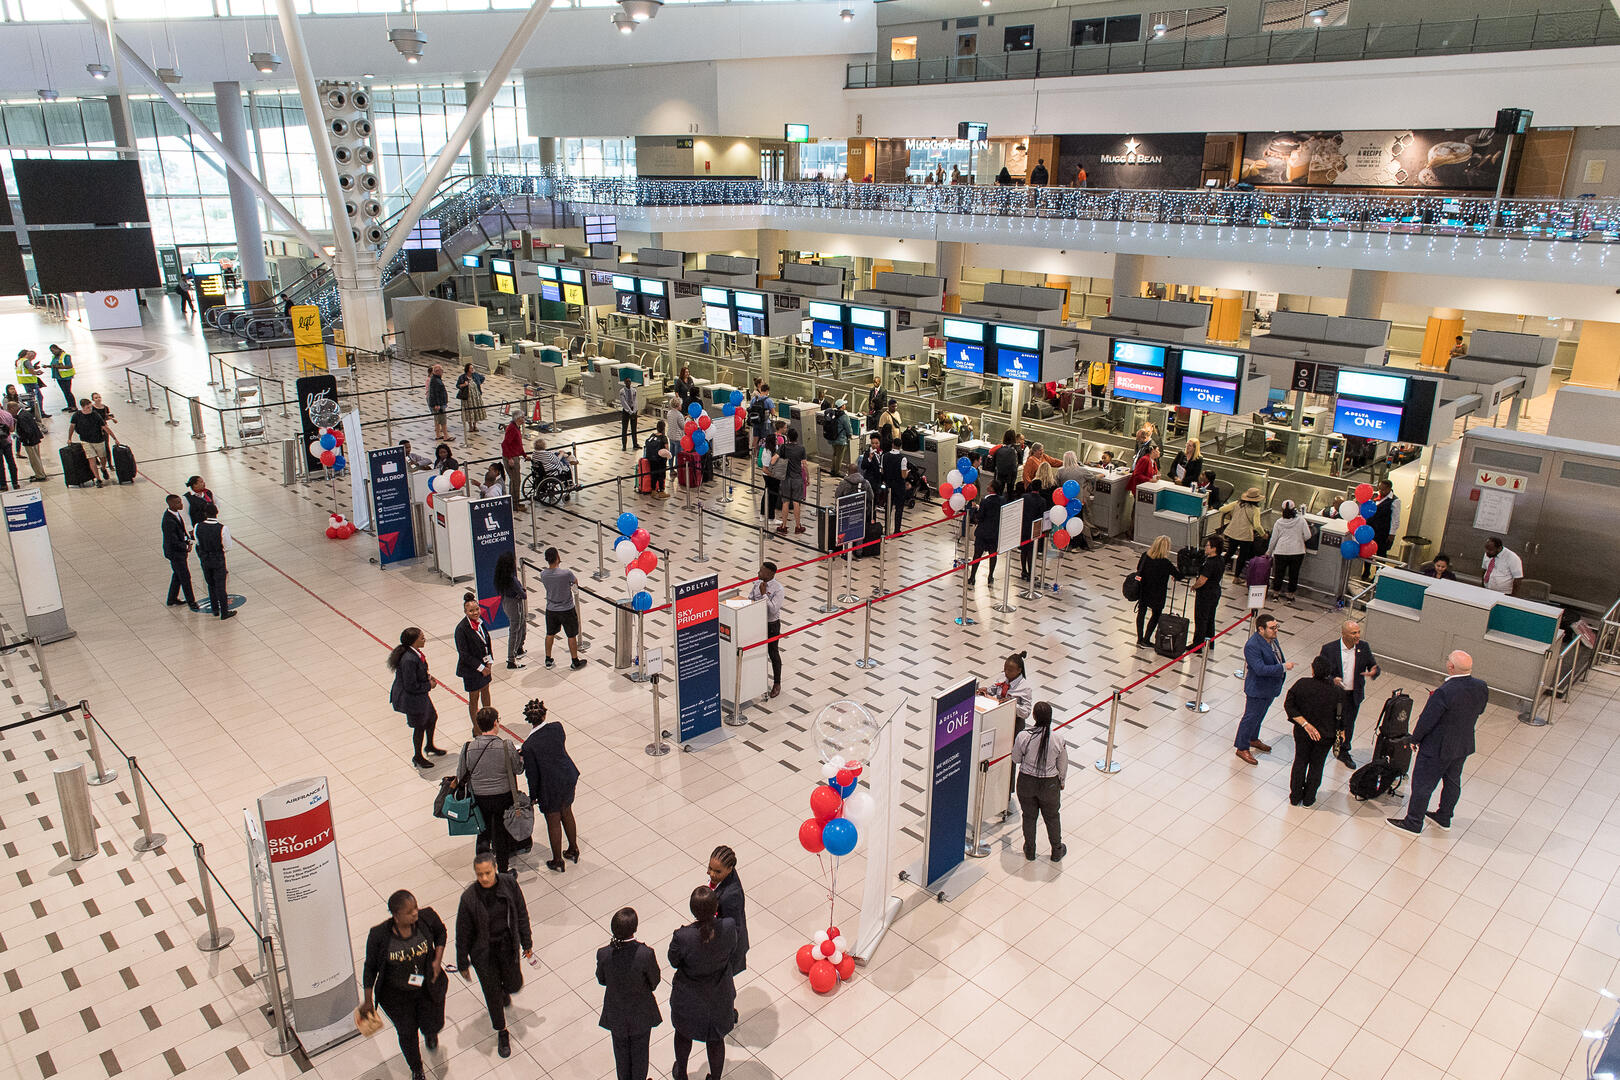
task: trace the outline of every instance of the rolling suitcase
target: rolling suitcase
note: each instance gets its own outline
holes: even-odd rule
[[[652,484],[650,463],[646,457],[638,459],[636,464],[637,490],[640,494],[650,494],[652,490]]]
[[[867,558],[878,557],[881,553],[882,545],[883,527],[881,523],[875,519],[871,519],[866,522],[864,540],[866,545],[857,547],[853,554],[857,558]]]
[[[1186,597],[1189,590],[1183,590],[1182,613],[1177,614],[1167,609],[1161,616],[1155,631],[1153,645],[1155,652],[1161,656],[1172,659],[1180,656],[1187,651],[1190,638],[1190,621],[1185,615]]]
[[[136,462],[132,452],[124,443],[117,443],[112,450],[112,458],[118,484],[132,484],[136,481],[137,471]]]
[[[60,454],[64,482],[67,486],[76,487],[88,486],[94,482],[94,477],[82,445],[78,443],[70,443],[61,447]]]
[[[1350,793],[1355,799],[1364,800],[1398,790],[1410,770],[1412,751],[1404,742],[1409,736],[1413,701],[1402,689],[1398,688],[1387,699],[1380,714],[1376,729],[1372,759],[1353,773],[1349,782]]]

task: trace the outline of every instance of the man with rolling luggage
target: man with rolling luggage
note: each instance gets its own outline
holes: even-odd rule
[[[81,399],[79,410],[71,416],[68,441],[71,445],[76,434],[94,470],[96,488],[102,487],[105,480],[111,478],[108,469],[109,456],[106,424],[102,416],[93,409],[91,399]],[[68,467],[67,453],[71,452],[64,448],[64,470]]]
[[[1275,617],[1267,613],[1260,613],[1255,620],[1255,631],[1243,647],[1246,672],[1244,682],[1245,710],[1238,726],[1234,744],[1236,756],[1250,765],[1259,764],[1252,751],[1270,753],[1271,747],[1260,739],[1261,723],[1271,704],[1282,691],[1287,671],[1293,668],[1293,662],[1287,661],[1277,640],[1280,624]]]
[[[1337,728],[1338,738],[1334,753],[1340,762],[1353,770],[1357,767],[1350,753],[1357,715],[1365,697],[1367,680],[1379,678],[1380,670],[1368,643],[1362,640],[1362,627],[1354,620],[1346,620],[1341,627],[1341,638],[1324,645],[1319,654],[1328,664],[1330,680],[1345,694]]]
[[[1408,741],[1415,755],[1406,817],[1386,819],[1392,826],[1414,834],[1422,833],[1424,817],[1449,830],[1460,793],[1460,781],[1465,760],[1475,751],[1475,726],[1488,701],[1488,684],[1472,675],[1472,657],[1461,650],[1450,653],[1446,661],[1447,677],[1429,698]],[[1442,789],[1437,810],[1430,812],[1427,807],[1436,785]]]

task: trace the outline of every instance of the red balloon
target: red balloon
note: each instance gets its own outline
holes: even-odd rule
[[[1066,529],[1058,529],[1053,532],[1051,539],[1054,545],[1060,550],[1064,550],[1069,546],[1072,539]]]
[[[461,489],[465,484],[466,480],[466,476],[463,471],[458,469],[451,472],[449,477],[453,489]]]
[[[799,842],[809,853],[819,853],[825,849],[822,839],[823,822],[815,818],[804,820],[799,829]]]
[[[434,495],[430,492],[425,497],[426,506],[431,509],[433,506],[433,501]]]
[[[796,962],[801,973],[808,974],[816,958],[813,953],[813,945],[807,944],[800,947],[796,955]]]
[[[1358,503],[1364,503],[1373,499],[1376,494],[1375,488],[1370,483],[1362,483],[1357,485],[1354,492],[1355,498]]]
[[[852,978],[856,964],[855,957],[846,953],[835,969],[840,979],[846,981]]]
[[[1063,493],[1063,488],[1052,488],[1052,506],[1069,506],[1069,497]]]
[[[819,950],[822,956],[829,957],[838,950],[833,941],[829,939],[820,943]]]
[[[951,506],[948,500],[943,503],[942,508],[944,514],[948,519],[956,516],[957,511]]]
[[[843,801],[837,790],[830,785],[819,785],[813,790],[810,800],[810,807],[816,819],[824,823],[840,815]]]
[[[817,961],[812,965],[808,974],[811,987],[817,994],[825,994],[830,992],[836,987],[838,979],[835,967],[825,959]]]
[[[330,433],[332,434],[338,447],[344,445],[345,439],[344,433],[339,429],[331,429]]]
[[[348,538],[354,535],[357,529],[351,522],[342,527],[340,531],[343,538]]]
[[[656,570],[658,563],[657,554],[650,550],[645,550],[631,563],[646,573],[651,574]]]
[[[690,434],[681,436],[680,445],[682,450],[688,452],[692,452],[694,448],[694,442]]]
[[[964,485],[961,492],[966,500],[970,502],[974,501],[977,497],[978,491],[976,484],[969,483]]]
[[[644,528],[638,527],[630,536],[631,541],[638,551],[644,552],[650,543],[650,535]]]
[[[334,466],[336,458],[335,452],[331,450],[326,450],[321,453],[319,460],[324,467],[330,468]]]
[[[855,774],[847,769],[841,769],[836,774],[835,778],[837,783],[840,788],[847,787],[855,781]]]
[[[746,418],[745,413],[741,412],[738,412],[733,415],[735,429],[739,430],[744,426]]]
[[[955,492],[954,486],[947,482],[942,482],[939,486],[939,492],[942,499],[949,499]]]
[[[1364,559],[1371,558],[1377,554],[1377,545],[1375,541],[1370,541],[1360,546],[1359,556]]]
[[[1346,529],[1348,533],[1352,534],[1361,526],[1368,523],[1362,516],[1358,515],[1346,522]]]
[[[689,419],[683,424],[683,432],[687,435],[691,435],[698,429],[698,425],[696,421]]]
[[[335,539],[339,538],[339,530],[334,526],[329,526],[325,531],[325,535],[330,539]]]
[[[834,939],[842,935],[839,928],[835,926],[827,928],[827,935],[829,940]]]
[[[702,430],[706,431],[710,429],[713,420],[709,414],[705,413],[697,419],[697,426]]]

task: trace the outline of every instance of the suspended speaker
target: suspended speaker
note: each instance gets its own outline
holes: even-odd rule
[[[346,191],[354,189],[355,179],[351,174],[345,173],[341,173],[338,178],[340,188]]]
[[[345,201],[345,211],[348,217],[352,218],[358,215],[360,209],[353,201]]]
[[[343,112],[349,105],[349,96],[342,89],[330,89],[325,96],[325,105],[329,112]]]
[[[362,189],[369,192],[378,190],[379,180],[375,174],[367,172],[362,174],[359,179],[359,184]]]
[[[340,144],[333,148],[333,155],[334,159],[338,165],[343,166],[349,165],[353,157],[353,153],[349,146]]]
[[[375,244],[379,244],[383,242],[385,233],[380,226],[374,225],[368,226],[365,232],[365,236],[368,243]]]
[[[369,107],[369,94],[363,90],[354,90],[350,96],[349,100],[352,107],[359,111],[366,111]]]
[[[363,139],[370,138],[372,133],[372,125],[369,119],[362,117],[354,121],[353,127],[356,137]]]
[[[351,234],[354,242],[357,244],[361,241],[361,231],[357,228],[351,228]]]
[[[362,165],[370,165],[374,163],[376,155],[374,150],[369,145],[361,145],[356,149],[355,154],[356,160]]]
[[[374,199],[367,199],[362,205],[362,211],[367,217],[374,218],[380,217],[383,211],[382,203]]]
[[[350,125],[349,121],[341,117],[337,117],[332,119],[329,123],[329,131],[330,135],[336,138],[344,138],[348,137],[350,130]]]

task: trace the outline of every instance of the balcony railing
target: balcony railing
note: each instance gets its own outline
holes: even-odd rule
[[[1047,187],[922,186],[809,181],[524,178],[538,194],[566,202],[649,207],[708,206],[762,206],[873,212],[908,212],[999,217],[1281,229],[1303,229],[1432,236],[1462,236],[1606,243],[1620,242],[1620,199],[1501,199],[1416,194],[1282,193],[1228,190],[1075,189]]]
[[[1387,25],[1324,27],[1241,36],[1148,41],[931,59],[879,61],[847,65],[846,89],[1003,80],[1380,59],[1610,45],[1620,44],[1620,16],[1610,4],[1587,10],[1533,13]]]

